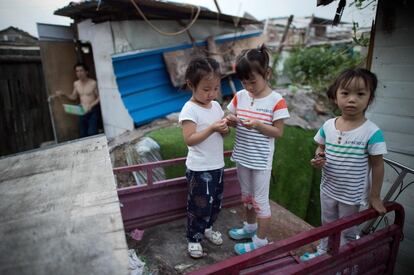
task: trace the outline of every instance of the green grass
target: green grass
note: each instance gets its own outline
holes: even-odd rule
[[[319,184],[320,186],[320,171],[313,168],[310,164],[310,159],[313,158],[316,146],[313,141],[313,137],[317,131],[303,129],[298,127],[285,126],[284,136],[277,141],[273,165],[270,193],[270,198],[301,218],[315,226],[320,225]]]
[[[320,171],[311,167],[309,161],[313,157],[315,149],[313,138],[315,131],[311,130],[305,130],[298,127],[285,126],[284,136],[277,141],[276,145],[270,189],[270,198],[314,226],[320,225],[320,210],[319,195]],[[170,127],[151,132],[147,135],[157,141],[161,148],[161,154],[164,159],[170,159],[187,156],[187,149],[182,136],[181,128],[177,127]],[[182,177],[185,172],[185,165],[165,168],[167,178]],[[225,150],[231,150],[233,147],[234,135],[235,132],[233,128],[231,132],[225,139],[224,144]],[[226,159],[226,167],[232,167],[235,165],[230,160]]]
[[[168,159],[172,159],[181,157],[185,157],[187,154],[187,147],[184,142],[181,128],[177,127],[170,127],[161,129],[148,133],[147,135],[156,141],[160,145],[161,149],[161,155],[164,160]],[[176,166],[165,168],[166,177],[169,178],[182,177],[185,173],[185,165]],[[232,150],[235,133],[234,129],[232,129],[230,134],[224,138],[224,150]],[[225,164],[226,168],[235,166],[235,164],[228,159],[230,158],[225,158]]]
[[[181,128],[177,127],[171,127],[169,128],[164,128],[150,132],[147,135],[156,141],[160,146],[161,150],[161,155],[164,160],[177,158],[186,156],[187,152],[187,147],[184,142],[182,134]],[[185,165],[179,165],[165,168],[166,177],[169,178],[181,177],[181,176],[185,175]]]

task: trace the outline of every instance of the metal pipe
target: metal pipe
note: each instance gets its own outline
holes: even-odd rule
[[[48,103],[48,107],[51,119],[52,128],[54,139],[55,144],[59,143],[58,142],[57,136],[56,132],[55,123],[54,117],[51,105],[51,99],[55,97],[53,96],[48,96],[48,100],[47,98]]]

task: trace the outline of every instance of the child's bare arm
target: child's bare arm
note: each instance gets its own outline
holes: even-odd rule
[[[202,142],[210,136],[213,132],[225,133],[228,128],[224,120],[220,120],[215,122],[205,129],[201,131],[197,132],[196,130],[197,126],[193,121],[188,120],[184,120],[182,123],[183,135],[185,143],[189,146],[193,146],[198,144]]]
[[[384,175],[384,165],[383,156],[381,155],[372,155],[371,157],[370,155],[370,160],[372,171],[372,183],[370,192],[369,197],[369,202],[371,207],[381,214],[385,214],[386,210],[380,197],[381,191]]]
[[[224,118],[220,119],[222,120],[216,121],[216,122],[212,124],[214,131],[215,131],[223,135],[227,135],[229,132],[229,128],[227,124],[227,120]]]
[[[325,145],[319,144],[315,151],[315,157],[310,161],[312,166],[316,168],[321,168],[325,165],[326,161],[325,154]]]

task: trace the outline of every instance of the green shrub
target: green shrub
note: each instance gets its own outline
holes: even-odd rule
[[[294,84],[306,85],[310,85],[314,91],[320,92],[324,92],[338,74],[343,70],[347,68],[354,68],[358,66],[362,63],[363,59],[358,52],[354,52],[348,44],[344,46],[319,46],[304,48],[298,47],[294,48],[290,55],[286,60],[284,64],[284,72]]]

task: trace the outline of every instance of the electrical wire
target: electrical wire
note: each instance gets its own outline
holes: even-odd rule
[[[155,25],[150,22],[150,21],[145,15],[138,5],[134,0],[130,0],[130,1],[137,11],[146,22],[157,32],[163,35],[170,36],[175,36],[183,33],[190,29],[197,20],[200,14],[201,10],[200,6],[197,6],[197,11],[194,17],[190,23],[183,29],[179,31],[175,32],[165,32],[156,27]],[[192,8],[192,15],[193,13],[193,6]]]

